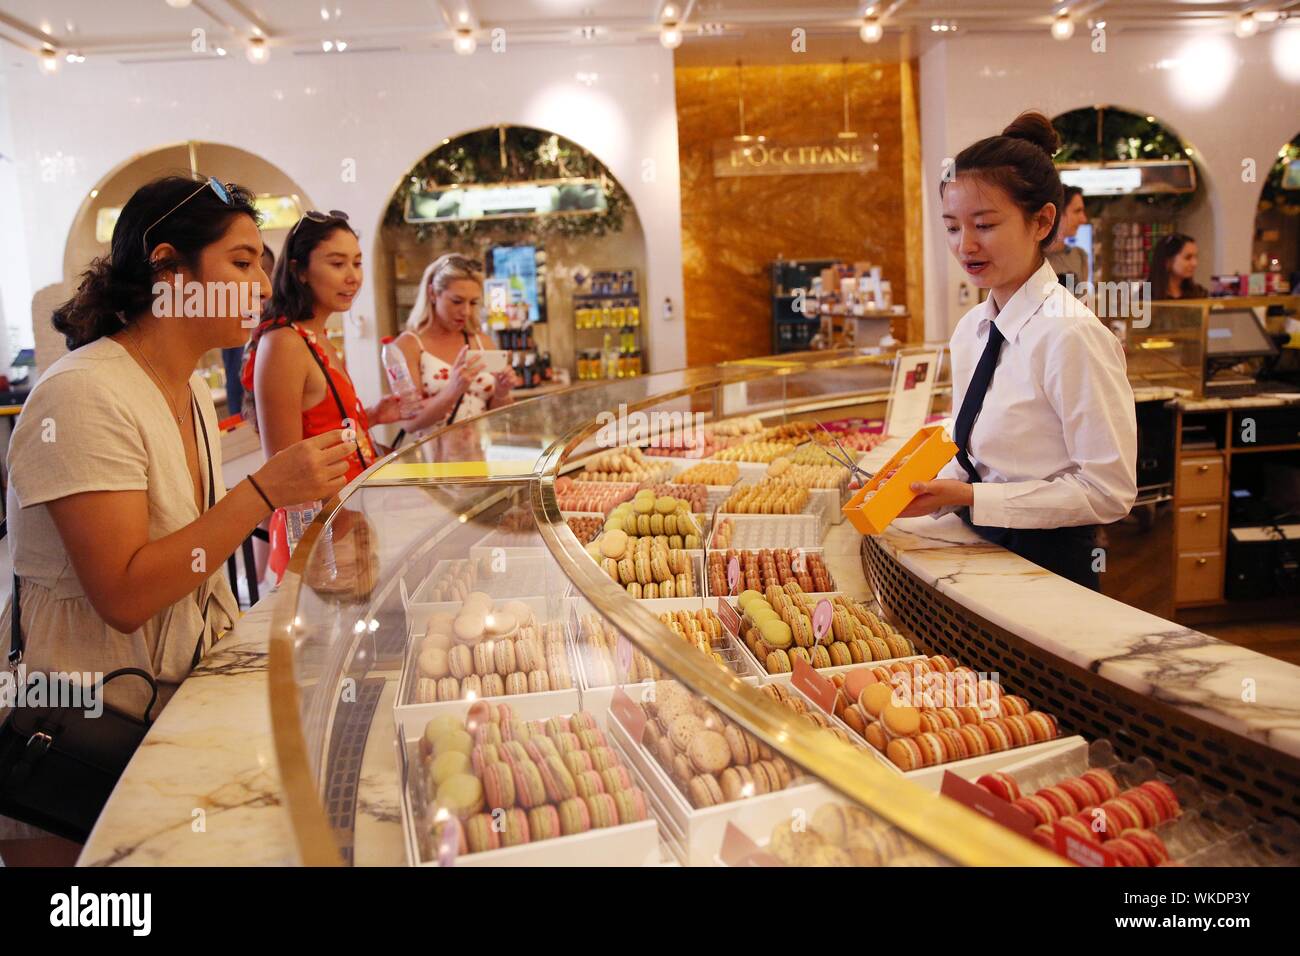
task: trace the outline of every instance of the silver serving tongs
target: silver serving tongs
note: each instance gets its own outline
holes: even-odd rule
[[[864,470],[857,464],[856,460],[844,447],[832,431],[826,428],[822,423],[818,422],[818,426],[831,438],[840,454],[836,454],[822,445],[822,450],[838,463],[849,469],[852,475],[861,479],[864,484],[874,478],[874,473]]]

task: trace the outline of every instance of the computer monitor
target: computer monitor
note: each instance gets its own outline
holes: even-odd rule
[[[1252,309],[1212,310],[1209,314],[1206,335],[1206,358],[1246,358],[1275,355],[1277,349]]]

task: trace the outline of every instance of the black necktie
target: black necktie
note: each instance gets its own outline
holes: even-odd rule
[[[959,462],[967,472],[972,483],[981,482],[980,477],[968,454],[969,442],[974,423],[980,412],[997,363],[1000,350],[1005,338],[994,322],[990,321],[988,337],[985,347],[966,390],[955,424],[955,440],[958,447],[957,457]]]

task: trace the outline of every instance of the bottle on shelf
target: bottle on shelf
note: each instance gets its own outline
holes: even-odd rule
[[[399,398],[401,414],[401,418],[409,418],[418,410],[421,394],[413,380],[405,357],[395,343],[393,336],[385,336],[382,340],[381,356],[391,392]]]

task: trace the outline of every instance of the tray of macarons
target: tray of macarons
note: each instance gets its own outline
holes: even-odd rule
[[[1001,684],[960,665],[945,655],[855,668],[831,678],[837,680],[836,714],[852,731],[885,756],[891,765],[919,784],[937,792],[945,770],[993,770],[1018,761],[1045,756],[1080,743],[1082,738],[1060,736],[1054,717],[1032,709],[1024,698],[1004,693]]]
[[[526,719],[510,705],[480,701],[437,716],[419,727],[398,728],[398,757],[402,780],[402,821],[409,863],[419,866],[630,866],[659,864],[661,855],[657,827],[642,779],[610,743],[595,714],[583,711]]]
[[[670,547],[665,536],[630,536],[620,529],[608,527],[598,539],[585,546],[587,553],[613,581],[624,587],[628,594],[637,599],[692,597],[699,595],[703,564],[703,551]],[[697,544],[700,540],[699,535],[691,535]]]
[[[1300,827],[1260,823],[1238,799],[1206,792],[1192,777],[1161,775],[1146,756],[1130,762],[1118,760],[1110,741],[1100,740],[1045,759],[1025,761],[1004,767],[1001,771],[968,778],[987,792],[1021,810],[1033,827],[1031,838],[1049,850],[1057,851],[1057,830],[1063,830],[1090,848],[1101,847],[1106,851],[1089,861],[1125,866],[1189,865],[1194,866],[1300,866]]]
[[[519,598],[569,592],[571,584],[548,555],[522,554],[507,557],[504,561],[489,553],[476,558],[456,559],[441,559],[435,563],[430,574],[411,592],[410,601],[423,604],[464,600],[472,591],[481,591],[494,598]]]
[[[762,594],[753,590],[745,590],[734,600],[740,643],[751,653],[759,670],[777,678],[791,673],[797,661],[802,660],[828,675],[840,673],[857,665],[895,661],[916,655],[915,645],[865,604],[837,592],[804,593],[796,582],[788,582],[782,587],[770,584]],[[826,611],[817,611],[824,601],[830,606]],[[726,618],[734,624],[736,617],[727,614]]]
[[[734,839],[720,849],[717,863],[726,866],[853,867],[909,866],[947,866],[946,859],[914,840],[901,830],[862,807],[837,801],[820,804],[810,816],[790,817],[779,820],[766,833],[741,827],[745,839]]]
[[[824,532],[828,527],[817,513],[791,515],[720,515],[706,543],[709,551],[725,551],[729,549],[754,550],[765,548],[777,548],[813,550],[822,548]]]
[[[544,714],[578,709],[579,690],[567,623],[575,598],[496,601],[484,592],[471,592],[464,601],[408,605],[411,633],[398,690],[395,718],[399,725],[422,724],[461,700],[536,698]]]
[[[830,799],[831,791],[802,772],[758,739],[724,717],[716,709],[675,681],[665,680],[637,688],[642,699],[627,708],[611,707],[608,725],[611,740],[635,766],[666,813],[660,819],[667,842],[687,865],[707,865],[713,861],[728,821],[759,820],[765,828],[800,807]]]

